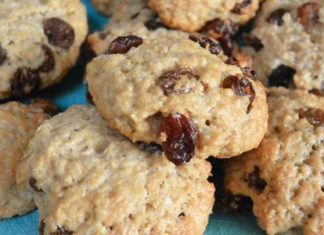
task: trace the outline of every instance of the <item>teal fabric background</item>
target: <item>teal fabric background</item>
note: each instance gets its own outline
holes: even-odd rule
[[[86,88],[82,81],[83,81],[83,76],[82,69],[75,67],[63,81],[62,83],[38,93],[33,96],[42,96],[51,99],[62,111],[74,104],[87,104],[86,93]],[[238,235],[236,234],[245,235],[259,235],[264,234],[258,227],[252,214],[228,215],[215,212],[210,218],[208,227],[204,235]],[[0,235],[34,235],[38,234],[38,216],[37,211],[35,211],[26,215],[9,219],[1,220],[0,223]],[[83,3],[87,6],[89,26],[90,25],[90,32],[101,29],[108,20],[94,11],[88,0],[83,0]]]

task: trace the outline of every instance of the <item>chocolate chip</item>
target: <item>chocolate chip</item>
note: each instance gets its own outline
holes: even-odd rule
[[[193,41],[198,43],[201,47],[209,50],[211,54],[213,54],[217,55],[221,53],[223,51],[222,48],[219,43],[218,43],[207,37],[203,36],[199,37],[194,35],[189,35],[189,39]]]
[[[251,0],[244,0],[240,3],[236,3],[231,11],[233,13],[237,14],[241,14],[243,13],[242,10],[243,9],[250,5],[251,5]]]
[[[254,189],[259,192],[262,192],[265,188],[267,185],[266,181],[261,178],[260,175],[260,168],[258,166],[254,166],[254,168],[252,172],[248,174],[246,180],[248,184],[249,187]]]
[[[44,45],[41,46],[43,47],[41,47],[44,53],[44,56],[45,58],[42,64],[38,67],[38,71],[46,73],[49,72],[54,69],[55,65],[55,61],[53,52],[48,46]]]
[[[183,164],[190,161],[195,154],[196,144],[198,133],[197,128],[193,121],[189,119],[185,116],[178,113],[176,113],[162,118],[160,125],[160,133],[163,137],[165,135],[166,139],[162,143],[162,148],[168,160],[177,165]]]
[[[7,54],[6,50],[2,47],[1,46],[0,44],[0,67],[2,65],[7,58]]]
[[[50,235],[72,235],[74,232],[65,228],[64,226],[58,226],[55,232],[51,232]]]
[[[39,235],[44,235],[44,230],[46,225],[43,219],[42,219],[40,223],[38,231],[39,231]]]
[[[319,22],[320,16],[319,12],[320,8],[320,7],[319,3],[313,2],[309,2],[304,4],[297,9],[299,21],[305,28],[307,28]]]
[[[216,208],[222,212],[228,213],[247,212],[251,211],[253,204],[251,198],[241,195],[235,195],[224,189],[222,189],[218,194],[218,199],[216,202]]]
[[[299,112],[299,118],[306,118],[308,122],[312,125],[316,127],[319,127],[324,126],[324,110],[312,108],[309,108],[305,109],[300,109]]]
[[[296,71],[296,70],[287,66],[283,65],[279,65],[278,67],[273,70],[272,71],[268,78],[269,82],[268,83],[270,87],[275,86],[282,86],[287,88],[292,84],[294,75],[295,75]]]
[[[124,54],[128,52],[131,48],[135,47],[135,48],[139,46],[143,43],[143,39],[134,35],[131,35],[127,36],[122,36],[118,37],[112,41],[107,51],[106,50],[106,54]]]
[[[145,26],[148,30],[153,31],[159,28],[164,28],[168,29],[169,28],[165,26],[160,20],[158,16],[154,16],[148,20],[144,23]]]
[[[250,34],[251,35],[243,35],[243,42],[245,46],[249,46],[253,48],[254,50],[258,52],[259,51],[262,49],[263,49],[264,46],[260,40],[260,39],[255,36]]]
[[[198,79],[200,79],[199,75],[194,74],[189,68],[177,68],[177,69],[170,71],[166,72],[159,77],[160,87],[162,88],[164,95],[168,96],[169,95],[173,93],[178,94],[184,94],[189,92],[191,91],[187,88],[179,89],[175,90],[175,88],[177,81],[181,79],[182,76],[186,76],[190,79],[200,80]]]
[[[17,70],[14,74],[11,80],[11,89],[13,96],[20,98],[27,94],[28,94],[37,89],[40,85],[41,81],[38,73],[35,71],[28,68],[23,67],[18,69]]]
[[[249,100],[250,102],[247,108],[247,113],[249,113],[253,107],[253,102],[255,98],[255,91],[250,81],[244,77],[243,76],[240,80],[237,76],[229,76],[225,78],[222,84],[222,87],[226,89],[232,89],[236,94],[240,96],[244,96],[248,95],[249,96]]]
[[[280,8],[274,11],[267,17],[266,21],[270,23],[275,24],[279,26],[280,26],[284,23],[283,18],[284,14],[288,11],[286,9]]]
[[[43,24],[44,32],[48,39],[49,43],[53,45],[61,48],[66,49],[70,48],[74,42],[75,38],[75,34],[74,30],[71,25],[59,18],[53,17],[54,18],[50,18],[43,20]]]
[[[203,32],[207,32],[209,35],[218,40],[225,54],[229,56],[232,54],[233,44],[233,38],[236,33],[237,33],[238,29],[238,25],[229,20],[224,20],[217,18],[217,19],[207,22],[206,24],[201,31]]]
[[[138,147],[142,150],[151,154],[155,154],[160,155],[162,152],[162,146],[152,142],[150,143],[141,142],[137,142]]]
[[[32,99],[31,103],[31,107],[32,106],[36,108],[42,109],[43,111],[51,116],[53,116],[59,113],[59,111],[58,109],[53,103],[46,99],[38,98],[34,98],[36,99]]]
[[[29,180],[29,186],[36,192],[43,192],[43,190],[38,188],[36,184],[37,184],[37,182],[35,178],[31,177]]]

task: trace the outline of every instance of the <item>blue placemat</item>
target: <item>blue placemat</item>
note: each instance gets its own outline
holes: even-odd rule
[[[62,82],[62,83],[38,93],[34,96],[42,96],[51,99],[62,111],[74,104],[87,104],[86,93],[86,87],[83,83],[83,72],[82,68],[75,67]],[[252,214],[229,215],[215,212],[214,214],[210,216],[208,228],[205,233],[207,235],[236,235],[238,234],[243,235],[259,235],[264,234],[257,226],[255,219]],[[18,217],[7,219],[0,221],[0,235],[34,235],[38,234],[38,215],[36,210],[34,212]],[[88,0],[83,0],[83,3],[87,6],[89,26],[90,26],[90,32],[101,29],[107,22],[107,18],[100,15],[93,9]]]

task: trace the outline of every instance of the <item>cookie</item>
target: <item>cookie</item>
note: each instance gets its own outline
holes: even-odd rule
[[[91,0],[92,5],[101,13],[110,17],[109,21],[125,21],[131,19],[136,13],[145,8],[147,9],[148,8],[147,4],[147,0]]]
[[[33,209],[34,205],[31,195],[25,187],[17,186],[15,182],[15,175],[17,163],[21,158],[26,147],[29,141],[32,137],[36,129],[43,121],[49,117],[42,109],[38,106],[39,102],[29,106],[16,102],[10,102],[5,104],[0,104],[0,170],[1,174],[0,179],[0,219],[23,214]],[[42,107],[45,108],[44,104]]]
[[[229,20],[236,24],[244,24],[250,19],[255,16],[256,11],[259,6],[259,0],[224,0],[220,1],[206,0],[202,1],[180,0],[149,0],[149,6],[158,13],[164,24],[170,27],[190,32],[194,32],[202,29],[205,25],[217,19],[224,20]]]
[[[313,90],[324,91],[324,66],[322,63],[324,51],[324,40],[322,36],[324,29],[324,2],[320,0],[309,1],[303,0],[268,0],[263,5],[262,10],[257,20],[256,25],[251,34],[246,37],[245,42],[245,52],[253,57],[255,66],[259,79],[263,81],[267,86],[279,86],[309,90]]]
[[[79,54],[80,45],[84,40],[87,33],[87,24],[85,8],[78,0],[64,1],[66,0],[51,0],[47,1],[33,0],[5,0],[0,2],[0,67],[0,99],[8,98],[13,96],[19,98],[36,90],[44,88],[60,81],[62,78],[75,63]]]
[[[44,123],[37,131],[19,168],[17,175],[17,181],[21,184],[32,181],[35,201],[39,210],[41,234],[169,234],[202,234],[208,222],[208,216],[211,212],[214,200],[214,186],[206,180],[210,174],[211,166],[207,161],[196,159],[185,165],[176,166],[163,155],[158,146],[132,143],[107,127],[106,123],[93,107],[76,106]]]
[[[248,70],[242,69],[236,65],[227,64],[217,55],[220,51],[219,45],[210,40],[176,32],[169,32],[168,34],[144,39],[134,35],[118,37],[112,41],[105,54],[95,58],[88,66],[86,76],[89,88],[94,103],[101,114],[108,122],[110,126],[129,138],[134,142],[139,141],[163,144],[167,156],[171,158],[186,157],[182,160],[186,163],[197,151],[204,159],[211,155],[221,159],[237,155],[258,146],[266,130],[267,122],[267,108],[263,86],[260,82],[254,80]]]
[[[226,167],[225,187],[233,193],[251,197],[253,202],[253,211],[257,218],[260,226],[269,234],[276,234],[297,227],[301,227],[305,234],[324,234],[323,208],[324,192],[324,177],[323,173],[324,165],[324,98],[298,90],[288,90],[284,88],[271,88],[268,93],[269,117],[269,125],[268,132],[258,148],[233,159],[225,161]]]

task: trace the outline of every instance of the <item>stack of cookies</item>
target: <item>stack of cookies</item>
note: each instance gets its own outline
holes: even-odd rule
[[[85,76],[92,104],[88,106],[75,106],[51,118],[55,113],[54,107],[45,101],[36,100],[29,105],[10,102],[0,106],[0,135],[4,141],[0,146],[0,166],[2,174],[0,180],[0,205],[5,209],[0,211],[0,218],[26,213],[36,206],[39,211],[39,233],[53,235],[94,234],[203,234],[215,202],[215,186],[210,181],[212,166],[207,158],[221,159],[224,172],[224,182],[216,201],[225,202],[227,207],[243,208],[244,198],[251,198],[259,225],[269,235],[285,232],[296,234],[324,234],[324,67],[321,62],[324,52],[324,3],[320,0],[266,0],[257,14],[262,1],[256,0],[205,1],[179,0],[93,0],[93,5],[102,13],[110,16],[110,23],[100,32],[95,32],[87,37],[82,55],[88,59]],[[20,97],[59,81],[76,62],[87,28],[84,9],[79,1],[4,0],[0,5],[0,15],[5,16],[5,27],[0,26],[0,76],[0,98]],[[253,31],[244,35],[244,44],[241,49],[233,40],[240,28],[257,15]],[[23,30],[30,30],[32,40],[22,40]],[[9,9],[21,9],[19,15],[8,15]],[[26,25],[27,18],[34,19],[35,23]]]

